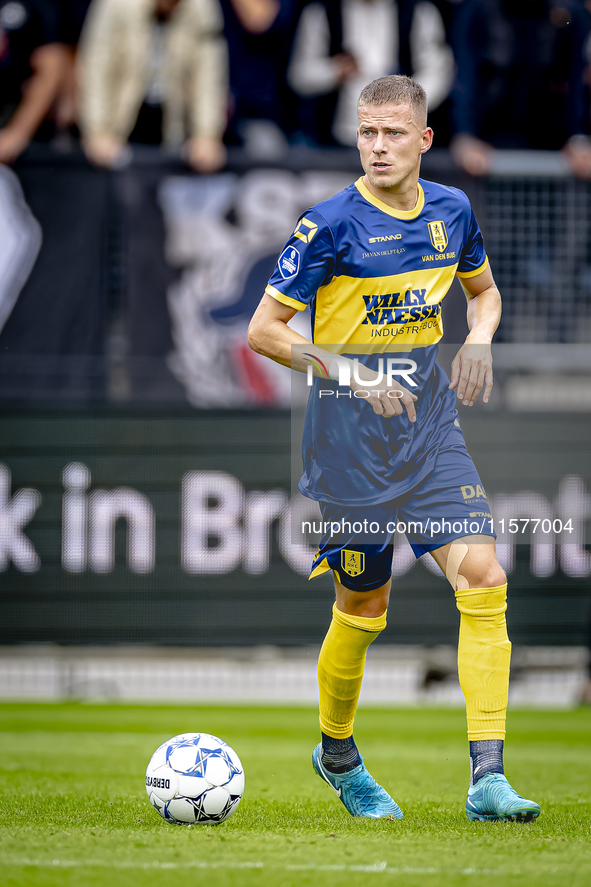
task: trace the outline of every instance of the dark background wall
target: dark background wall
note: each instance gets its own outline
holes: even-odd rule
[[[22,531],[30,540],[40,561],[18,568],[12,563],[0,575],[0,643],[51,641],[64,644],[151,643],[172,645],[299,644],[321,641],[332,595],[330,577],[306,581],[307,556],[295,563],[286,512],[269,525],[269,563],[260,535],[252,531],[252,506],[248,499],[234,507],[213,497],[207,503],[214,527],[220,507],[239,538],[240,552],[235,556],[217,547],[225,542],[213,531],[201,545],[222,552],[213,566],[196,573],[183,566],[182,537],[192,517],[180,494],[188,472],[202,472],[201,478],[234,477],[246,492],[283,493],[285,508],[290,498],[290,414],[268,412],[123,411],[39,410],[5,413],[0,428],[0,463],[11,470],[13,496],[24,488],[39,491],[40,504]],[[591,485],[586,453],[591,421],[587,416],[564,416],[560,434],[542,436],[548,424],[545,416],[482,415],[462,419],[466,437],[490,497],[527,493],[525,509],[513,509],[520,517],[541,515],[532,493],[545,498],[553,506],[565,477],[579,477],[584,496]],[[511,604],[508,616],[514,642],[533,644],[584,644],[589,611],[588,577],[568,575],[571,535],[556,536],[556,563],[549,576],[536,576],[532,564],[529,531],[520,536],[510,577]],[[453,643],[457,633],[457,613],[448,583],[411,558],[396,571],[388,626],[381,643]],[[100,541],[100,522],[96,518],[96,493],[101,490],[122,491],[124,506],[136,492],[145,496],[154,514],[154,533],[146,533],[137,508],[116,523],[114,565],[104,567],[105,543]],[[65,517],[63,469],[74,462],[90,471],[84,507],[91,518],[85,531],[80,515]],[[128,534],[130,525],[153,552],[154,561],[133,562]],[[80,531],[86,535],[86,554],[72,573],[72,552],[64,555],[64,541],[74,544]],[[575,525],[585,529],[580,510]]]

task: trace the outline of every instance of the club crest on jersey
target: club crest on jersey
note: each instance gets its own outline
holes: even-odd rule
[[[365,568],[365,553],[344,549],[341,552],[341,565],[343,570],[350,576],[355,577],[363,572]]]
[[[279,271],[284,279],[288,279],[294,277],[299,271],[301,255],[296,247],[286,247],[279,257],[278,264]]]
[[[436,250],[440,252],[444,252],[448,245],[448,238],[444,222],[442,221],[427,222],[428,225],[431,243]]]
[[[295,237],[301,240],[305,243],[309,243],[313,238],[318,229],[317,225],[305,218],[302,218],[298,223],[295,229],[294,234]]]

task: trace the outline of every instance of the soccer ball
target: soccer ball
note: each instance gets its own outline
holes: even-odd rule
[[[227,819],[235,810],[240,802],[244,789],[244,772],[239,758],[235,751],[222,740],[208,733],[186,733],[175,736],[160,746],[152,756],[146,771],[146,788],[150,802],[166,821],[174,823],[220,823]]]

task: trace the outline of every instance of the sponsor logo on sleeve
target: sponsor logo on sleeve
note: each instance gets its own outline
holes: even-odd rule
[[[319,227],[314,223],[305,218],[302,218],[297,225],[294,232],[295,237],[301,240],[305,243],[311,242]]]
[[[288,279],[296,276],[299,270],[301,257],[298,249],[290,246],[284,249],[279,258],[278,263],[278,267],[281,274],[284,279]]]

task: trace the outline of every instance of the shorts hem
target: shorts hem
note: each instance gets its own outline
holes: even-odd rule
[[[315,565],[313,565],[310,573],[308,577],[308,581],[313,579],[328,572],[332,569],[330,566],[326,557],[324,557],[320,562]]]
[[[471,535],[478,535],[487,536],[492,539],[497,539],[496,533],[467,534],[464,532],[454,534],[452,533],[438,538],[432,543],[418,543],[409,542],[415,556],[418,559],[426,553],[431,552],[440,548],[449,543],[461,538]]]
[[[340,576],[340,584],[349,590],[362,593],[374,590],[386,584],[391,577],[391,571],[384,577],[367,584],[360,586],[358,582],[355,586],[353,583],[354,580],[347,580],[347,577]]]

